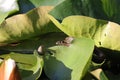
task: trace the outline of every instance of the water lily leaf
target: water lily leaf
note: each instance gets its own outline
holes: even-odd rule
[[[118,0],[96,0],[98,1],[94,0],[65,0],[65,1],[55,7],[55,8],[49,13],[57,19],[62,20],[66,17],[73,15],[81,15],[93,17],[99,19],[103,19],[116,22],[119,23],[120,23],[120,17],[119,13],[120,9],[120,1]]]
[[[94,43],[91,39],[85,38],[75,38],[69,46],[58,46],[50,47],[49,49],[51,50],[51,54],[52,54],[54,55],[46,54],[46,56],[44,58],[45,63],[44,64],[44,70],[47,76],[52,80],[81,80],[81,79],[85,74],[88,69],[91,59],[93,50],[94,48]]]
[[[43,66],[43,59],[39,56],[37,52],[35,50],[34,54],[25,54],[13,53],[13,52],[9,54],[0,55],[1,58],[4,58],[9,57],[15,60],[20,71],[20,72],[22,79],[23,80],[35,80],[39,78],[40,77]]]
[[[61,24],[54,18],[52,16],[48,15],[49,17],[53,22],[56,26],[68,35],[74,37],[87,37],[93,39],[95,41],[95,45],[99,47],[101,47],[113,50],[120,51],[120,45],[118,43],[120,42],[118,42],[120,39],[119,35],[120,29],[120,25],[116,23],[108,21],[96,19],[84,16],[80,16],[78,15],[74,16],[70,16],[64,19]]]
[[[0,49],[0,54],[2,54],[12,52],[27,53],[34,53],[32,52],[36,49],[37,50],[39,46],[43,46],[43,49],[47,49],[47,48],[55,45],[57,41],[62,40],[67,36],[67,35],[62,32],[51,32],[53,33],[48,33],[35,38],[27,40],[22,41],[15,44],[10,44],[5,46],[1,46]]]
[[[18,0],[19,6],[20,7],[20,11],[18,12],[23,13],[24,13],[34,8],[41,6],[55,6],[63,2],[64,1],[66,0],[48,0],[50,1],[46,0]]]
[[[39,34],[44,34],[50,32],[57,32],[59,31],[49,19],[46,15],[53,7],[51,6],[41,6],[41,7],[34,9],[25,14],[20,14],[9,18],[4,21],[0,26],[0,44],[4,44],[14,42],[21,40],[30,38],[36,36],[41,35]]]
[[[0,0],[0,24],[4,21],[7,16],[15,12],[19,11],[19,6],[18,8],[17,0],[10,0],[12,1],[6,0]]]

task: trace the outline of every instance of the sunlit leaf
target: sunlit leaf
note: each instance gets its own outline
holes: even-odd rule
[[[95,45],[99,47],[107,48],[108,49],[120,51],[120,45],[118,44],[120,39],[119,35],[120,31],[120,25],[116,23],[108,21],[96,19],[84,16],[74,15],[76,16],[70,16],[64,19],[61,24],[54,18],[53,17],[49,15],[49,17],[57,27],[67,34],[67,35],[75,37],[87,37],[93,39],[95,41]]]
[[[91,74],[95,76],[98,80],[108,80],[107,76],[105,75],[102,69],[97,69],[91,72]]]
[[[42,6],[38,8],[36,8],[34,9],[25,14],[20,14],[9,18],[4,21],[0,26],[0,44],[4,44],[14,42],[21,40],[26,39],[37,36],[43,34],[50,32],[57,32],[59,31],[49,19],[46,15],[53,7],[51,6]]]
[[[44,65],[44,69],[47,76],[52,80],[81,80],[82,78],[85,74],[88,69],[91,59],[93,50],[94,48],[94,43],[91,39],[83,38],[75,38],[71,44],[69,45],[71,46],[56,46],[48,48],[53,51],[50,53],[54,55],[49,55],[49,54],[44,57],[45,64]]]

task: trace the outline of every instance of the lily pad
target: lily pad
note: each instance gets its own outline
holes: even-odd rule
[[[106,48],[112,50],[120,51],[120,45],[118,44],[120,39],[119,35],[120,29],[120,25],[116,23],[108,21],[97,19],[96,19],[89,17],[76,15],[67,17],[61,22],[63,23],[59,23],[55,18],[50,15],[48,15],[51,20],[52,20],[55,25],[65,33],[70,36],[75,37],[86,37],[94,40],[95,44],[97,47],[101,47]]]
[[[96,0],[98,1],[94,0],[65,0],[65,1],[55,7],[55,8],[49,13],[57,19],[59,20],[63,20],[66,17],[73,15],[78,15],[89,16],[94,18],[107,20],[115,22],[120,23],[120,17],[119,13],[120,9],[120,1],[118,0]]]
[[[34,9],[25,14],[20,14],[6,19],[0,26],[0,45],[3,44],[12,43],[10,42],[15,42],[26,39],[37,36],[43,34],[50,32],[57,32],[59,31],[49,19],[46,15],[47,15],[47,13],[54,7],[50,6],[42,6],[38,8],[36,8]]]
[[[93,40],[86,38],[75,38],[71,43],[69,46],[61,46],[63,45],[58,46],[50,47],[50,52],[52,55],[46,53],[46,56],[44,58],[45,63],[44,64],[44,70],[47,76],[52,80],[81,80],[82,78],[85,74],[89,67],[90,61],[91,61],[92,53],[94,48],[94,44]]]

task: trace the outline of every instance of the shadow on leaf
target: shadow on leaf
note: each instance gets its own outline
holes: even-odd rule
[[[50,56],[46,56],[44,59],[45,63],[44,68],[45,74],[52,80],[71,80],[71,74],[72,70],[68,68],[68,67],[63,64],[64,63],[60,61],[55,58],[56,57]]]

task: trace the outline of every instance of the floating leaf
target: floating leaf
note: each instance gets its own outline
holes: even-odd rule
[[[46,15],[53,7],[51,6],[41,6],[41,7],[34,9],[25,14],[20,14],[9,18],[4,21],[0,26],[0,44],[5,44],[18,41],[21,40],[27,39],[32,37],[36,36],[50,32],[57,32],[59,31],[53,24]]]
[[[84,16],[74,15],[76,16],[70,16],[64,19],[61,24],[54,18],[53,17],[49,15],[49,17],[57,27],[63,31],[65,33],[70,36],[75,37],[87,37],[93,39],[95,41],[95,45],[99,47],[101,47],[113,50],[120,51],[120,45],[118,43],[120,42],[118,42],[120,39],[119,35],[120,31],[120,25],[117,24],[113,22],[102,20],[92,18]]]
[[[52,80],[81,80],[82,78],[85,74],[88,69],[91,59],[93,50],[94,48],[94,43],[91,39],[83,38],[75,38],[69,46],[58,46],[50,47],[49,49],[51,50],[51,54],[54,54],[52,55],[47,54],[44,58],[45,63],[44,64],[44,69],[47,76]]]
[[[120,17],[119,13],[120,9],[120,1],[118,0],[96,0],[98,1],[94,0],[65,0],[65,1],[55,7],[55,8],[49,13],[57,19],[59,20],[63,20],[66,17],[73,15],[81,15],[93,17],[98,19],[102,19],[112,21],[119,23],[120,23]]]

